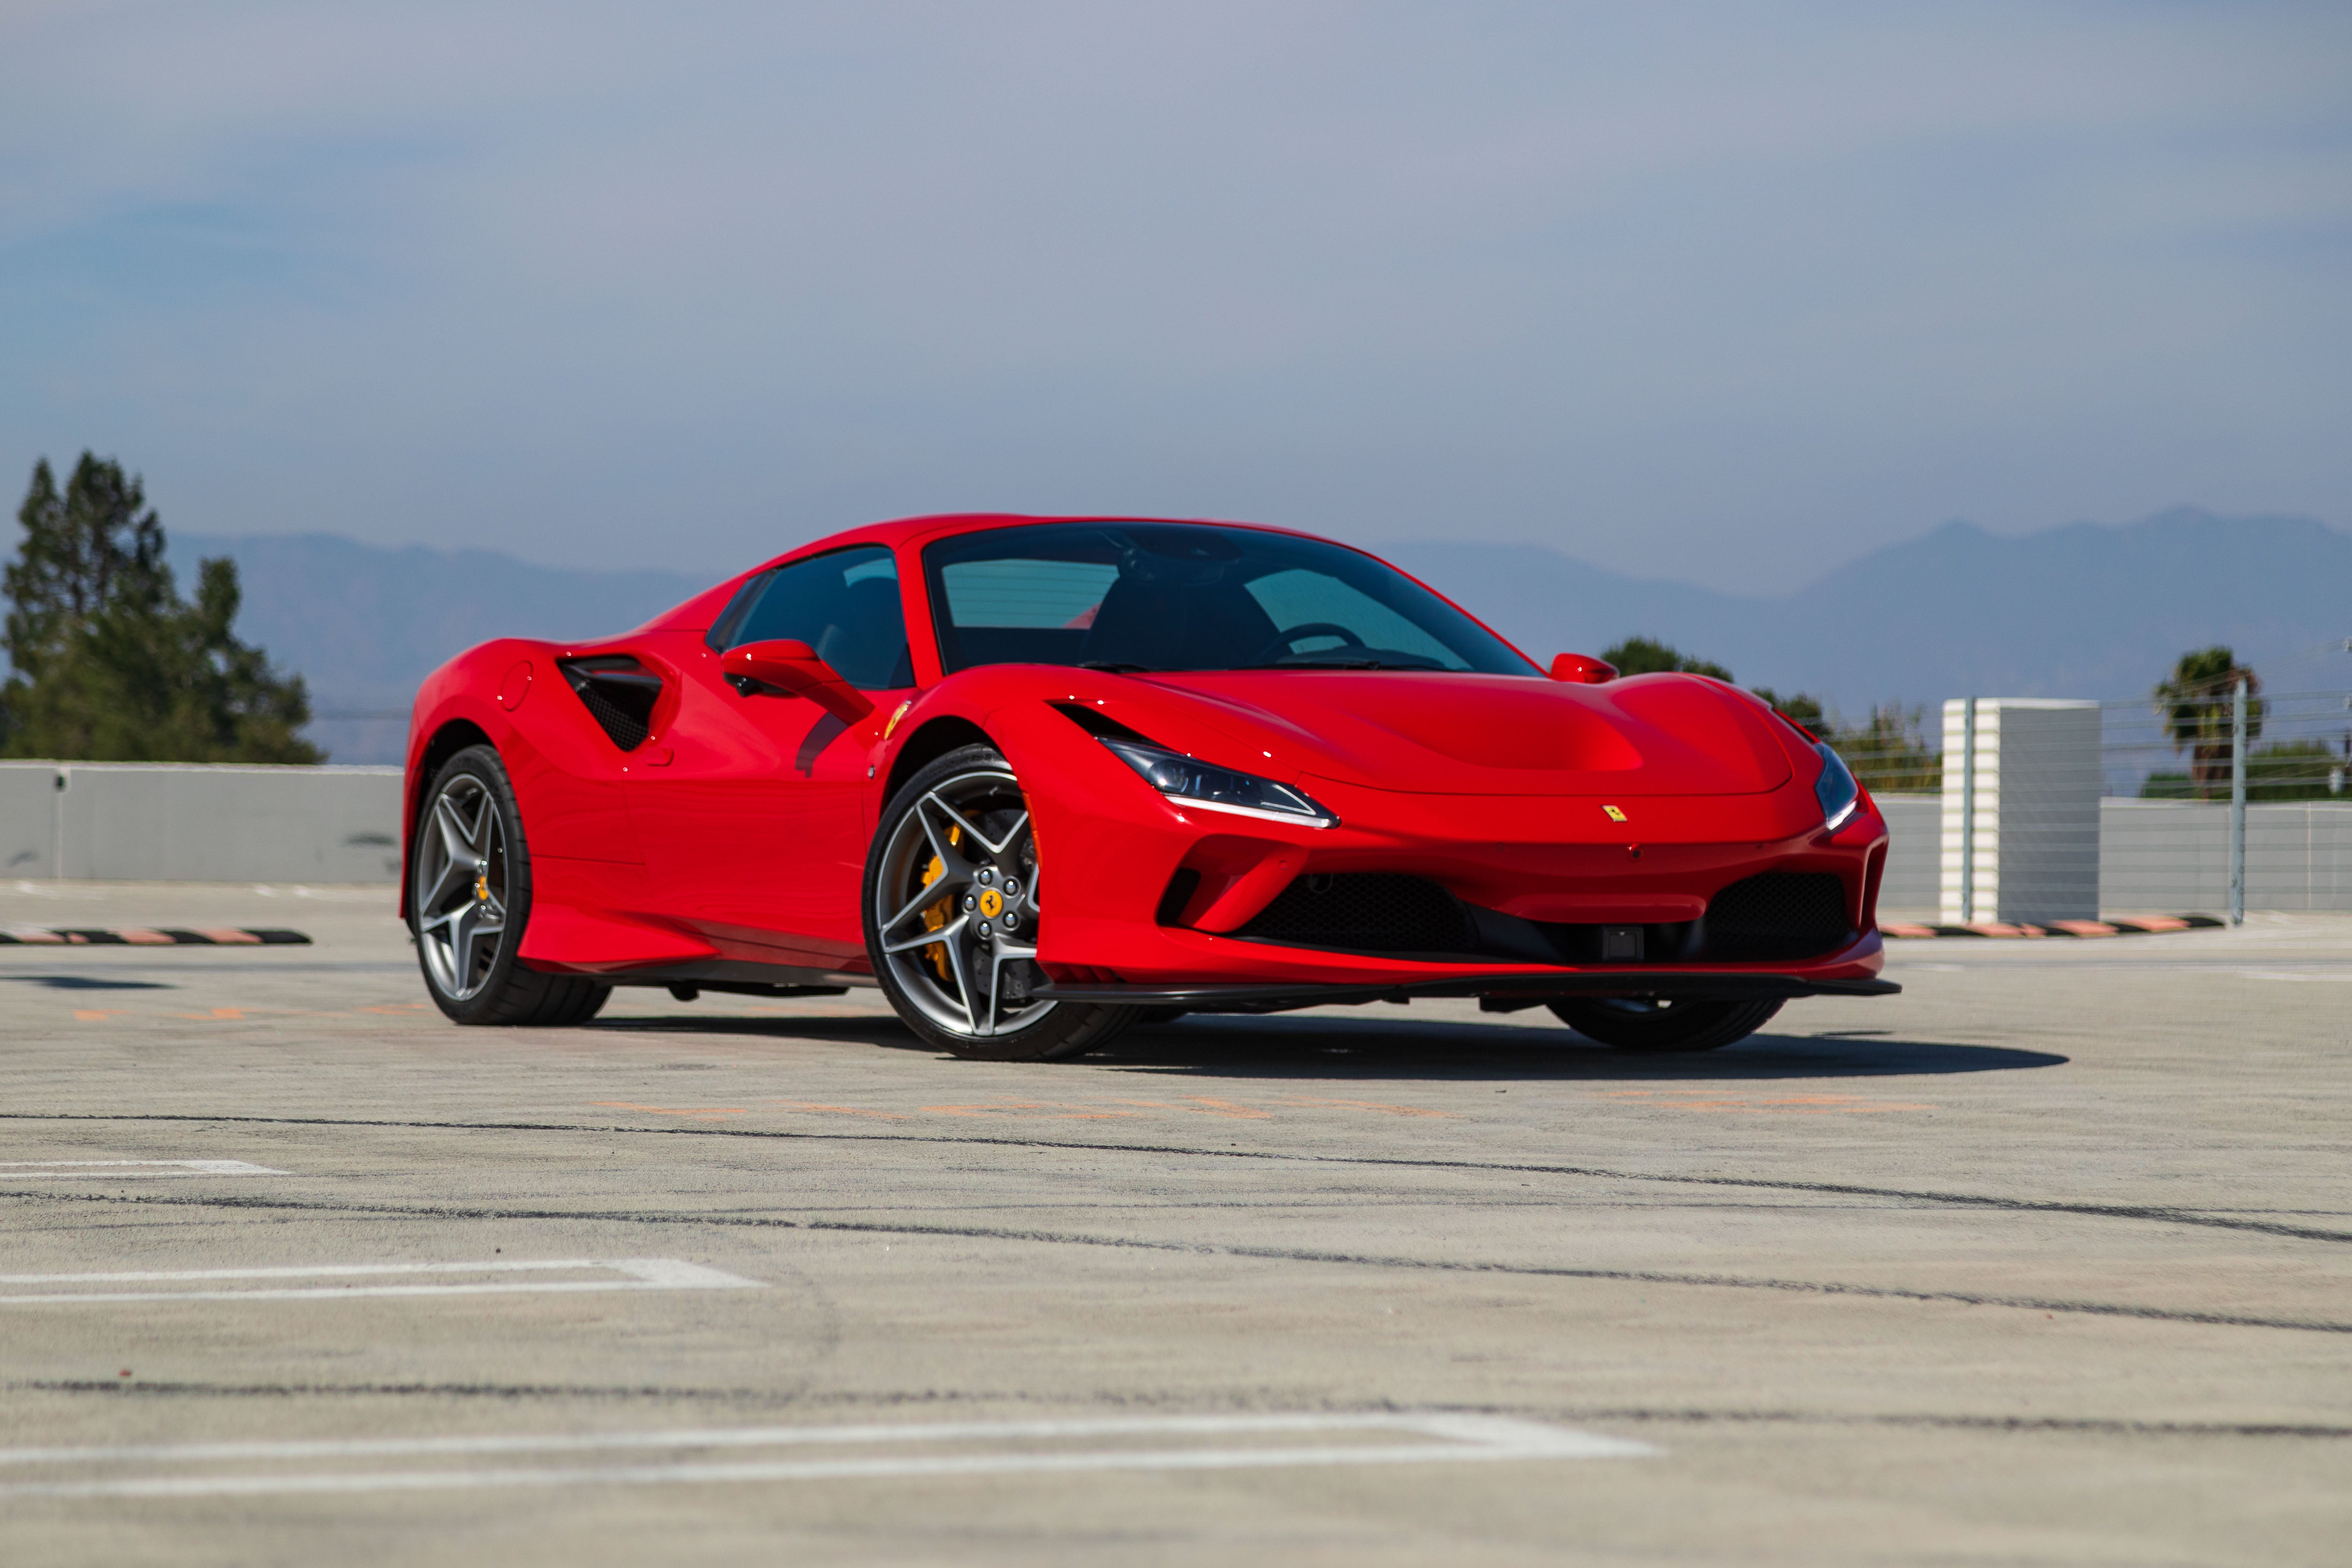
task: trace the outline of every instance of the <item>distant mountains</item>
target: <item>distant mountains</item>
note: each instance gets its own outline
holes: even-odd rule
[[[339,763],[401,761],[407,711],[421,679],[456,653],[495,637],[592,637],[628,630],[710,585],[710,581],[653,570],[606,574],[542,566],[494,552],[378,547],[328,534],[219,537],[172,532],[167,554],[184,589],[193,584],[197,560],[226,554],[237,561],[244,598],[237,635],[266,648],[275,662],[307,677],[315,713],[396,713],[386,719],[321,718],[309,732]]]
[[[1927,702],[1964,694],[2123,699],[2144,696],[2183,650],[2221,642],[2255,665],[2352,637],[2352,535],[2305,518],[2225,518],[2181,508],[2126,526],[2078,523],[2019,537],[1999,537],[1966,521],[1948,522],[1920,539],[1875,551],[1783,597],[1748,597],[1611,574],[1537,546],[1422,542],[1391,545],[1384,553],[1476,612],[1539,658],[1562,649],[1596,653],[1626,634],[1643,633],[1730,667],[1744,683],[1811,692],[1855,715],[1879,701]],[[2304,678],[2352,689],[2352,657]]]
[[[2352,636],[2352,536],[2309,519],[2223,518],[2185,508],[2125,526],[2078,524],[2009,539],[1961,521],[1859,558],[1790,595],[1752,598],[1612,573],[1539,546],[1422,541],[1383,546],[1383,552],[1477,613],[1540,659],[1562,649],[1596,653],[1624,636],[1643,633],[1730,667],[1743,682],[1813,693],[1853,715],[1878,701],[1934,702],[1954,694],[2126,698],[2144,695],[2183,649],[2221,641],[2256,665]],[[231,538],[173,534],[170,554],[186,582],[197,557],[226,553],[237,559],[247,596],[239,634],[308,677],[320,711],[404,711],[420,679],[454,652],[497,635],[592,637],[630,628],[709,585],[705,579],[656,571],[603,573],[540,566],[491,552],[385,549],[324,534]],[[404,727],[400,721],[322,720],[312,732],[341,762],[396,761]],[[2352,658],[2340,654],[2288,679],[2288,688],[2352,688]]]

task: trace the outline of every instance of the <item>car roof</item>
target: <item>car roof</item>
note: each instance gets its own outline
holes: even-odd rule
[[[792,559],[852,545],[870,543],[919,547],[940,537],[1024,525],[1088,522],[1131,522],[1244,529],[1306,538],[1321,538],[1299,530],[1235,520],[1156,517],[1132,513],[1028,514],[1003,512],[969,512],[920,515],[871,523],[814,540],[777,555],[762,564],[759,570]]]

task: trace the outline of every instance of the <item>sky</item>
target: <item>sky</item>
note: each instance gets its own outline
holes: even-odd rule
[[[0,485],[90,447],[142,472],[167,526],[212,534],[326,531],[381,543],[486,546],[545,563],[722,573],[834,529],[914,511],[998,510],[1250,518],[1351,539],[1534,542],[1622,572],[1770,593],[1956,517],[2007,533],[2187,505],[2352,522],[2352,15],[2344,5],[2006,4],[151,4],[0,0]]]

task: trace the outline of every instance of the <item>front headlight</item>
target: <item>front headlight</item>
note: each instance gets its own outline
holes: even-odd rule
[[[1816,742],[1815,748],[1823,760],[1823,769],[1816,783],[1816,794],[1824,814],[1824,828],[1832,832],[1843,826],[1859,808],[1860,788],[1849,768],[1828,744]]]
[[[1194,806],[1322,828],[1338,826],[1337,816],[1301,792],[1274,781],[1213,765],[1148,742],[1099,736],[1104,745],[1164,796]]]

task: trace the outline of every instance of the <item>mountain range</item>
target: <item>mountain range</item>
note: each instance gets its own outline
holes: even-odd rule
[[[2217,516],[2183,508],[2126,525],[2077,524],[2008,537],[1958,521],[1837,567],[1791,595],[1750,597],[1610,572],[1538,545],[1417,540],[1384,544],[1381,552],[1471,609],[1541,660],[1564,648],[1595,654],[1627,635],[1649,635],[1732,668],[1743,682],[1811,693],[1852,715],[1880,702],[1932,703],[1957,694],[2125,699],[2145,695],[2184,649],[2222,642],[2255,667],[2339,644],[2337,651],[2270,674],[2272,689],[2352,689],[2352,659],[2339,647],[2352,633],[2352,535],[2307,518]],[[342,763],[398,761],[408,702],[422,677],[457,650],[497,635],[586,638],[630,628],[709,584],[705,579],[660,571],[593,572],[538,565],[493,552],[377,547],[327,534],[224,537],[173,534],[169,553],[185,583],[198,558],[226,554],[237,560],[246,597],[238,633],[308,679],[320,719],[311,732]]]

